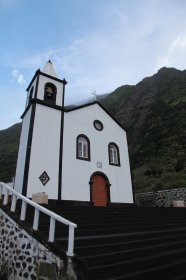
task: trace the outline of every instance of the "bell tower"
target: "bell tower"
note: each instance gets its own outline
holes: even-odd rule
[[[28,197],[32,197],[32,193],[45,192],[52,199],[61,199],[61,172],[63,141],[64,106],[65,90],[65,86],[67,83],[65,79],[61,80],[57,76],[50,60],[49,59],[42,71],[37,70],[27,89],[27,98],[25,111],[21,117],[22,119],[22,127],[16,172],[15,181],[15,189],[19,192]]]

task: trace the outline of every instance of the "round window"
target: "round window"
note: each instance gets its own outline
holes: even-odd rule
[[[94,123],[95,130],[96,129],[99,131],[103,130],[103,126],[102,122],[98,121],[100,120],[95,120]]]

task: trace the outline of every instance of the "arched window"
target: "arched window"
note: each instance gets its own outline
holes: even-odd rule
[[[55,85],[51,83],[47,83],[45,84],[44,95],[44,99],[47,103],[56,104],[56,97],[57,89]]]
[[[120,166],[120,159],[119,150],[118,146],[115,143],[111,142],[113,143],[109,143],[108,147],[109,157],[109,164],[111,165]]]
[[[77,138],[76,146],[77,154],[77,159],[80,159],[90,161],[90,142],[87,136],[83,135],[79,135]]]

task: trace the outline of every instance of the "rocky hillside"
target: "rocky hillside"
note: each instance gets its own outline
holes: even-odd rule
[[[128,132],[128,138],[129,148],[133,178],[133,182],[136,192],[149,191],[155,191],[163,189],[186,187],[186,71],[180,71],[173,68],[161,68],[156,75],[146,78],[134,86],[125,85],[118,88],[110,94],[100,98],[100,102],[105,106],[108,111],[112,113],[119,122],[125,127]],[[20,132],[20,123],[6,130],[0,131],[0,180],[8,180],[15,174],[15,165],[17,154],[18,140]]]
[[[125,85],[120,87],[104,99],[102,103],[109,111],[113,113],[117,120],[122,123],[124,127],[128,130],[128,139],[133,175],[133,180],[136,191],[147,191],[172,188],[186,187],[186,169],[184,165],[186,158],[186,71],[180,71],[173,68],[161,68],[156,75],[144,79],[135,86],[131,86]]]
[[[16,124],[11,127],[7,129],[3,130],[0,131],[0,181],[8,182],[12,180],[12,179],[15,175],[16,164],[17,158],[18,148],[20,135],[21,129],[21,124],[19,123],[20,124]]]

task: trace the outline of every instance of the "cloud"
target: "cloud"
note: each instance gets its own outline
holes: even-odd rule
[[[15,85],[11,84],[8,86],[9,87],[0,85],[1,102],[0,119],[0,130],[4,129],[15,123],[20,122],[20,117],[23,112],[25,105],[25,95],[24,93],[20,91],[20,88],[16,88]]]
[[[21,0],[0,0],[0,12],[4,12],[8,11],[13,8],[16,8],[18,4],[20,1]]]
[[[25,85],[26,83],[26,81],[24,79],[22,74],[19,74],[17,80],[17,82],[21,85]]]
[[[157,61],[157,66],[156,64],[157,69],[158,69],[164,66],[171,67],[173,66],[181,69],[185,69],[185,62],[183,58],[186,56],[186,36],[184,35],[178,35],[170,44],[170,46],[165,50],[163,54],[158,56]]]
[[[16,78],[17,78],[18,74],[18,70],[17,69],[13,69],[12,74],[13,77]]]
[[[57,20],[47,25],[44,20],[42,21],[45,26],[42,30],[42,38],[48,38],[48,34],[51,34],[49,42],[42,40],[37,44],[35,44],[35,32],[33,37],[30,27],[29,21],[19,23],[19,19],[25,21],[25,17],[21,17],[23,11],[30,11],[30,17],[33,19],[32,10],[25,6],[26,1],[20,0],[0,0],[0,12],[6,20],[4,25],[7,32],[1,33],[5,35],[2,41],[0,61],[1,86],[2,86],[3,76],[6,83],[11,72],[11,77],[17,84],[17,91],[20,92],[20,85],[25,86],[26,82],[31,80],[35,72],[38,68],[42,69],[47,61],[51,59],[59,78],[65,78],[68,82],[66,89],[66,104],[73,103],[92,96],[91,93],[95,90],[98,94],[107,93],[124,84],[135,84],[145,77],[154,74],[161,66],[175,67],[179,69],[186,69],[186,25],[186,19],[185,15],[186,7],[186,1],[180,0],[132,0],[121,0],[115,1],[101,0],[97,0],[89,6],[89,1],[84,5],[85,0],[80,0],[78,5],[82,5],[92,13],[82,13],[82,9],[79,9],[81,13],[81,18],[77,16],[77,11],[69,9],[72,22],[68,24],[68,13],[65,18],[56,17]],[[21,37],[15,41],[13,34],[8,32],[9,28],[12,30],[19,30],[19,34],[23,34],[25,28],[31,40],[29,44],[25,39]],[[7,41],[8,37],[16,42],[13,45]],[[12,26],[11,20],[8,20],[13,18],[16,25]],[[20,98],[25,102],[25,97],[23,93]],[[16,84],[10,84],[14,89],[16,91]],[[34,16],[37,21],[37,12]],[[39,22],[41,16],[39,13]],[[12,93],[12,87],[9,91]]]
[[[12,74],[13,78],[15,78],[18,83],[18,84],[22,85],[26,85],[27,84],[25,80],[24,79],[23,74],[20,74],[18,70],[15,68],[12,70]]]
[[[140,81],[144,77],[152,74],[158,69],[163,66],[179,67],[186,67],[183,57],[185,57],[185,46],[186,42],[185,33],[186,20],[183,18],[182,14],[186,5],[181,1],[171,1],[165,0],[164,2],[156,0],[148,1],[129,1],[118,1],[117,4],[107,5],[105,1],[103,7],[104,18],[100,12],[99,26],[97,25],[86,33],[79,33],[73,40],[69,41],[67,46],[59,40],[58,45],[47,49],[44,47],[36,53],[30,53],[21,58],[11,58],[11,62],[14,68],[14,77],[19,84],[25,84],[25,75],[19,73],[16,67],[19,67],[29,74],[29,78],[35,72],[37,68],[42,68],[49,59],[51,59],[58,74],[59,78],[65,78],[68,82],[66,94],[69,103],[87,96],[94,90],[98,93],[107,93],[113,90],[117,87],[123,84],[134,84]]]

